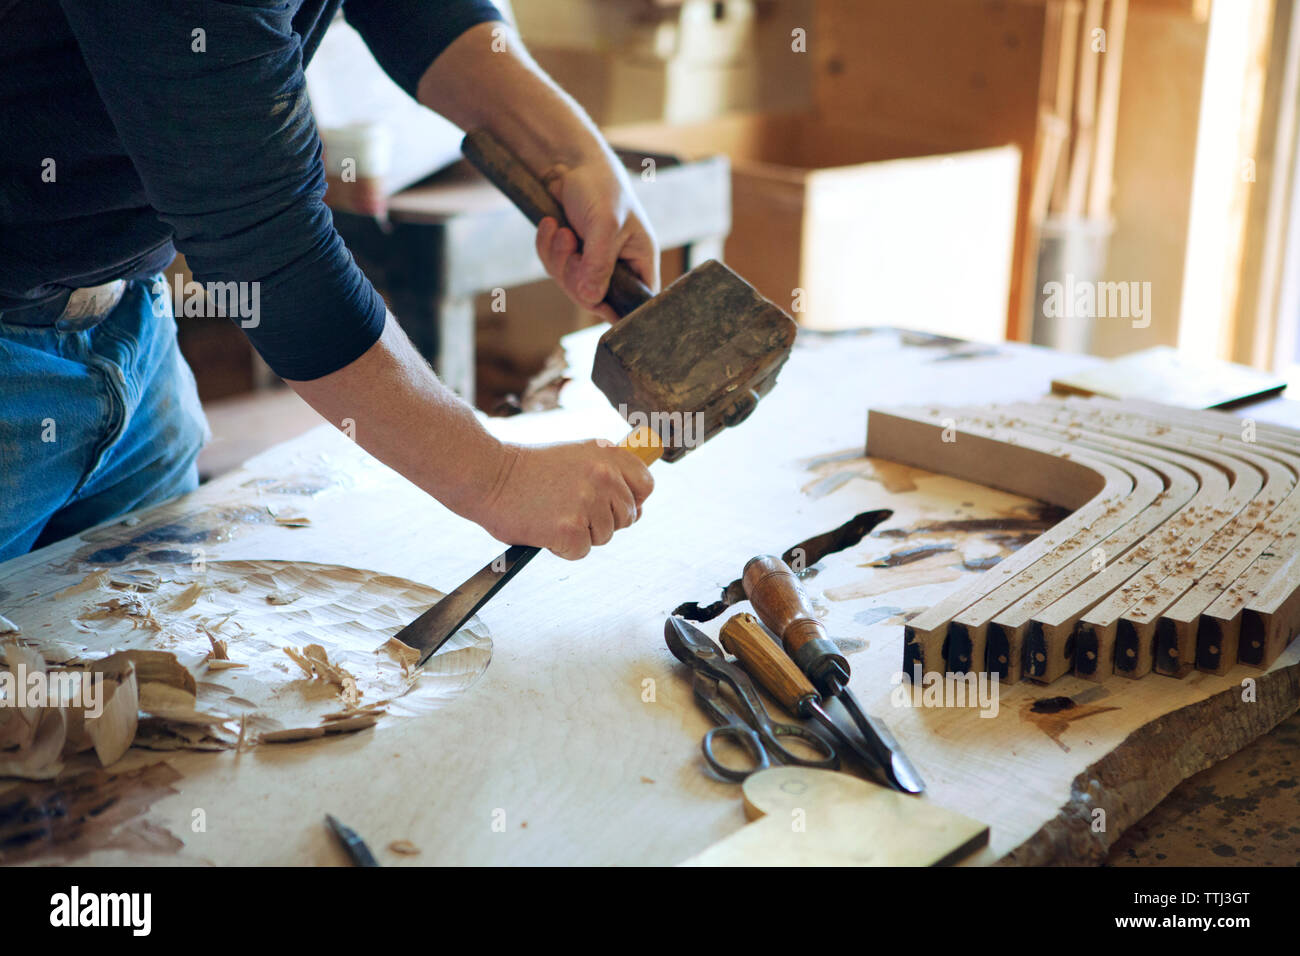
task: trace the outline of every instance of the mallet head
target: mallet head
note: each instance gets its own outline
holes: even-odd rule
[[[595,383],[632,426],[651,425],[664,439],[664,460],[673,462],[724,428],[743,421],[773,385],[792,348],[797,326],[788,315],[723,264],[711,259],[689,272],[606,331],[599,341],[591,377]]]

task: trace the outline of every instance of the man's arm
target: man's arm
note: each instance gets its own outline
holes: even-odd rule
[[[575,232],[557,228],[553,220],[546,220],[538,231],[538,251],[549,272],[578,304],[615,318],[608,308],[601,305],[615,261],[623,257],[656,291],[659,283],[658,250],[648,220],[631,190],[625,170],[586,113],[535,64],[514,32],[502,24],[483,23],[467,30],[439,56],[422,76],[418,89],[418,100],[466,129],[487,128],[547,185],[563,206]]]
[[[503,543],[543,545],[564,558],[577,559],[610,540],[615,530],[633,524],[654,483],[648,471],[632,454],[596,441],[530,446],[499,442],[487,432],[470,407],[442,385],[391,317],[380,340],[364,355],[340,371],[311,381],[289,383],[301,397],[331,422],[355,421],[357,440],[368,452],[411,480],[456,513],[477,522]]]
[[[466,130],[487,129],[544,182],[561,203],[573,229],[558,229],[554,220],[546,219],[537,232],[537,250],[549,273],[575,302],[613,321],[617,317],[602,303],[615,262],[623,257],[654,290],[659,284],[658,249],[647,219],[628,183],[626,172],[583,109],[538,68],[511,27],[497,21],[479,23],[464,30],[423,70],[413,88],[411,62],[417,62],[423,30],[401,28],[422,14],[434,18],[437,5],[408,8],[393,0],[346,0],[345,12],[386,70],[418,100]]]
[[[546,547],[565,557],[578,558],[633,520],[652,483],[645,467],[628,452],[587,442],[535,447],[504,444],[489,435],[468,407],[442,386],[393,321],[385,321],[385,306],[343,247],[324,206],[321,149],[305,94],[299,41],[292,29],[290,5],[258,6],[201,0],[178,4],[139,0],[60,0],[91,75],[150,200],[200,281],[257,282],[261,315],[245,331],[268,363],[329,421],[354,420],[362,447],[505,542]]]

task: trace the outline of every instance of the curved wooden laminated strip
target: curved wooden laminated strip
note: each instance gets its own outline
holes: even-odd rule
[[[1210,519],[1220,502],[1229,500],[1220,471],[1209,462],[1201,462],[1200,475],[1203,491],[1198,500],[1205,506],[1190,517],[1192,527],[1177,527],[1177,536],[1162,532],[1088,585],[1091,590],[1073,594],[1061,605],[1036,619],[1049,646],[1061,646],[1061,642],[1075,636],[1075,673],[1089,679],[1103,679],[1110,671],[1117,627],[1096,627],[1093,619],[1075,635],[1082,604],[1091,598],[1100,601],[1117,586],[1176,545],[1180,554],[1189,554],[1210,538],[1226,522]],[[1141,438],[1140,444],[1174,455],[1173,446],[1194,451],[1204,443],[1191,447],[1166,441],[1166,437],[1180,438],[1180,432],[1172,432],[1164,424],[1143,419],[1141,427],[1136,427],[1133,416],[1118,416],[1110,412],[1109,427],[1138,435],[1143,429],[1154,436]],[[1051,410],[1042,406],[1014,406],[1024,415],[1046,414],[1055,421],[1067,420],[1074,429],[1084,420],[1093,421],[1096,414],[1090,407]],[[1186,659],[1192,658],[1192,632],[1184,631],[1182,636],[1186,644]],[[1232,493],[1239,502],[1245,488],[1236,488]],[[1109,433],[1109,441],[1128,442]],[[1178,659],[1177,644],[1170,658]],[[1227,442],[1217,442],[1212,447],[1225,447]],[[1207,516],[1203,526],[1200,522],[1201,514]],[[1067,403],[1044,403],[1049,406]]]
[[[1134,480],[1134,490],[1106,519],[1100,527],[1094,526],[1097,537],[1083,550],[1064,548],[1036,564],[1031,571],[1001,585],[957,616],[949,626],[947,668],[957,673],[973,667],[999,672],[1000,679],[1014,682],[1021,676],[1023,631],[990,628],[995,617],[1037,593],[1044,606],[1094,574],[1094,554],[1099,547],[1118,554],[1140,540],[1151,527],[1146,521],[1160,521],[1167,504],[1170,513],[1196,490],[1194,478],[1179,469],[1179,502],[1173,503],[1168,495],[1172,479],[1165,470],[1134,458],[1115,454],[1113,448],[1102,446],[1086,450],[1094,457],[1127,472]],[[1060,430],[1027,427],[1023,417],[997,415],[998,408],[987,412],[950,409],[941,412],[946,418],[955,419],[959,428],[989,433],[1000,429],[1020,435],[1034,435],[1047,441],[1066,442],[1077,448],[1084,447]]]
[[[1102,418],[1179,436],[1201,448],[1214,448],[1247,462],[1265,474],[1265,482],[1249,504],[1194,552],[1175,564],[1170,573],[1122,615],[1118,625],[1119,644],[1116,669],[1127,676],[1141,676],[1152,667],[1169,676],[1184,676],[1194,665],[1199,616],[1295,516],[1294,509],[1300,499],[1292,500],[1300,459],[1288,453],[1252,443],[1241,442],[1234,434],[1224,435],[1205,426],[1188,428],[1121,412],[1105,412]],[[1178,605],[1177,619],[1167,616]],[[1131,669],[1120,666],[1127,661],[1135,664]],[[1068,403],[1076,407],[1087,403]]]
[[[1231,664],[1227,659],[1234,644],[1237,649],[1235,661],[1262,668],[1268,668],[1300,630],[1300,533],[1300,521],[1284,530],[1240,577],[1204,613],[1201,627],[1223,642],[1221,671]]]
[[[1238,475],[1223,506],[1204,522],[1203,533],[1184,535],[1176,544],[1174,553],[1161,557],[1116,593],[1117,600],[1131,599],[1115,621],[1115,672],[1131,677],[1141,677],[1152,669],[1156,624],[1160,614],[1249,533],[1254,524],[1268,513],[1291,488],[1290,472],[1270,458],[1229,449],[1226,445],[1189,437],[1179,429],[1159,427],[1164,441],[1177,441],[1180,446],[1204,456],[1214,456],[1234,464]],[[1108,599],[1083,618],[1084,625],[1100,624],[1096,611],[1103,611],[1109,619],[1117,611],[1115,602]],[[1112,621],[1103,622],[1108,629]]]
[[[924,671],[937,671],[946,666],[941,650],[949,621],[967,607],[1097,521],[1132,491],[1133,481],[1125,472],[1057,443],[1044,442],[1031,437],[1001,436],[990,437],[966,433],[930,420],[925,412],[871,410],[868,416],[867,455],[896,461],[1072,509],[1074,513],[1004,560],[911,621],[905,629],[904,671],[911,675],[918,666]]]
[[[1295,549],[1300,540],[1300,522],[1283,528],[1243,572],[1205,609],[1197,625],[1197,669],[1222,674],[1238,661],[1260,667],[1268,667],[1300,629],[1300,554]],[[1222,437],[1235,439],[1253,447],[1278,450],[1300,457],[1300,431],[1215,411],[1191,412],[1173,410],[1177,421],[1205,429],[1212,425]],[[1139,410],[1163,411],[1160,406],[1137,402]],[[1249,635],[1246,643],[1239,642],[1243,626]],[[1188,627],[1180,620],[1174,621],[1177,628]],[[1253,430],[1252,442],[1245,438]]]
[[[1205,574],[1164,613],[1157,627],[1156,665],[1159,672],[1182,676],[1195,665],[1210,672],[1222,673],[1238,661],[1240,613],[1245,605],[1266,586],[1274,571],[1268,564],[1278,555],[1284,555],[1295,548],[1295,525],[1300,519],[1300,485],[1294,485],[1278,506],[1271,511],[1224,557]],[[1216,609],[1213,616],[1207,616],[1211,608]],[[1267,563],[1256,566],[1262,558]],[[1258,658],[1247,663],[1260,663]]]
[[[999,614],[988,627],[989,670],[1019,674],[1022,662],[1015,656],[1029,643],[1026,673],[1034,679],[1048,683],[1068,672],[1075,663],[1074,625],[1079,617],[1193,526],[1199,514],[1207,512],[1228,490],[1225,474],[1201,459],[1057,423],[1049,412],[1036,405],[1018,405],[999,408],[1023,430],[1068,439],[1087,450],[1106,449],[1142,460],[1164,473],[1169,486],[1147,509],[1103,542],[1100,568],[1094,553],[1079,557],[1071,566]],[[1084,656],[1085,666],[1093,675],[1098,672],[1096,652]]]
[[[1086,398],[1071,398],[1066,401],[1073,406],[1091,405],[1114,411],[1177,422],[1191,428],[1213,430],[1226,438],[1233,437],[1244,442],[1245,426],[1248,422],[1257,442],[1262,442],[1292,453],[1300,453],[1300,431],[1284,426],[1258,421],[1215,409],[1197,410],[1166,406],[1144,400],[1120,401],[1097,396]]]
[[[1125,612],[1173,572],[1178,562],[1192,554],[1249,503],[1262,485],[1262,476],[1258,470],[1231,456],[1182,445],[1182,451],[1213,465],[1228,477],[1229,486],[1199,510],[1194,523],[1169,543],[1169,547],[1145,551],[1100,579],[1097,587],[1109,587],[1118,578],[1124,581],[1079,617],[1079,606],[1093,595],[1078,595],[1048,609],[1037,617],[1046,632],[1059,634],[1067,628],[1075,637],[1076,674],[1085,678],[1102,679],[1109,674],[1113,663],[1122,672],[1116,650],[1120,619]],[[1140,669],[1141,647],[1131,640],[1126,646],[1125,662],[1129,671],[1145,673],[1151,668]],[[1131,565],[1142,565],[1135,574]],[[1149,646],[1145,658],[1150,661]]]
[[[1187,595],[1165,614],[1163,628],[1157,627],[1156,669],[1160,669],[1162,647],[1172,640],[1180,648],[1194,638],[1197,669],[1222,674],[1238,662],[1267,667],[1300,629],[1300,597],[1294,551],[1300,526],[1291,523],[1298,518],[1291,506],[1298,493],[1295,489],[1270,517],[1269,531],[1285,524],[1265,542],[1266,530],[1251,534]],[[1279,458],[1300,473],[1300,432],[1286,427],[1248,420],[1223,412],[1167,409],[1147,403],[1133,403],[1136,410],[1159,413],[1183,425]],[[1251,635],[1244,645],[1239,642],[1244,620]],[[1119,404],[1109,400],[1094,400],[1115,411]]]

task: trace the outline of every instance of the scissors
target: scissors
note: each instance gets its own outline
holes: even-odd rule
[[[723,779],[735,782],[744,781],[750,774],[772,767],[772,757],[784,764],[823,769],[839,770],[839,757],[833,746],[816,732],[803,726],[772,721],[748,676],[738,665],[727,661],[721,648],[702,631],[678,617],[669,617],[665,624],[665,639],[669,649],[677,659],[690,666],[694,672],[694,694],[700,705],[719,725],[706,732],[701,743],[703,755],[710,768]],[[715,755],[715,744],[721,738],[736,743],[753,757],[753,766],[743,769],[727,766]],[[783,745],[780,738],[798,738],[820,757],[811,758],[792,752]],[[726,684],[733,692],[742,712],[738,715],[722,696],[720,684]]]

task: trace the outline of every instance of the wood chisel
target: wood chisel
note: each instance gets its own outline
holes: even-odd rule
[[[924,791],[924,782],[885,725],[862,710],[848,686],[850,675],[848,662],[829,638],[793,572],[780,558],[767,555],[753,558],[746,564],[742,578],[745,592],[758,616],[781,640],[786,652],[824,698],[836,698],[843,704],[863,738],[866,748],[892,783],[905,792],[918,794]]]
[[[613,269],[605,301],[621,319],[601,336],[591,378],[635,429],[623,443],[647,465],[661,457],[671,463],[715,434],[744,420],[774,383],[792,347],[797,327],[792,319],[722,264],[711,260],[691,270],[656,296],[626,263],[620,260]],[[417,650],[421,666],[538,552],[536,547],[512,546],[397,634],[397,639]],[[558,201],[532,172],[487,131],[470,132],[461,144],[465,156],[535,224],[552,217],[561,227],[571,228]]]
[[[537,547],[514,545],[508,549],[394,635],[396,639],[419,652],[417,667],[421,666],[459,630],[467,624],[471,617],[530,561],[541,549]],[[646,425],[632,431],[619,445],[637,456],[648,467],[661,456],[663,445],[658,435]]]

